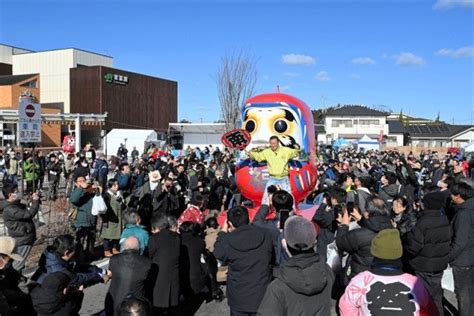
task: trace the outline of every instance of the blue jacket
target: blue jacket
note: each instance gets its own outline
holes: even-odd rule
[[[116,175],[117,182],[118,180],[119,190],[124,191],[128,190],[130,186],[131,180],[131,178],[130,174],[127,174],[120,172]]]
[[[82,188],[76,188],[70,193],[70,201],[74,206],[78,208],[77,217],[75,223],[75,228],[86,227],[95,227],[96,223],[96,217],[92,215],[91,210],[92,212],[92,202],[94,194],[86,191]]]
[[[106,161],[101,159],[97,159],[95,163],[94,171],[93,176],[94,178],[99,180],[103,179],[107,179],[108,171],[108,165]]]
[[[95,266],[78,265],[73,262],[70,263],[65,261],[56,254],[48,247],[44,252],[40,260],[39,265],[40,274],[37,280],[38,283],[42,284],[43,280],[50,274],[61,271],[66,272],[71,276],[71,281],[69,285],[76,286],[99,283],[102,279],[101,274],[105,271]]]
[[[144,250],[146,249],[148,245],[149,235],[147,231],[145,230],[145,226],[141,225],[127,224],[125,227],[124,231],[122,233],[120,240],[120,245],[127,237],[131,236],[135,236],[138,240],[140,244],[140,254],[143,254]]]

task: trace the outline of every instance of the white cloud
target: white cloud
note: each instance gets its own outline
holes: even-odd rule
[[[408,52],[403,52],[395,56],[396,60],[396,64],[402,66],[422,66],[426,63],[424,59],[412,53]]]
[[[444,48],[439,50],[435,53],[436,55],[449,57],[454,58],[470,57],[474,57],[474,46],[464,46],[466,47],[461,47],[457,49],[448,49]]]
[[[320,71],[315,77],[316,80],[321,81],[329,81],[330,79],[329,74],[325,71]]]
[[[307,55],[295,54],[285,54],[283,55],[282,56],[282,61],[284,64],[293,65],[311,65],[315,63],[315,58],[312,57]]]
[[[282,74],[285,75],[283,76],[294,78],[294,77],[298,77],[302,74],[298,73],[290,72],[286,72]]]
[[[372,65],[376,63],[377,62],[373,59],[369,57],[358,57],[353,59],[352,58],[352,63],[362,65]]]
[[[264,75],[261,77],[265,80],[269,80],[270,78],[270,76],[268,75]]]
[[[356,80],[358,80],[362,77],[358,74],[353,73],[353,74],[350,75],[350,78]]]
[[[283,92],[289,89],[290,87],[286,85],[287,86],[278,86],[280,92]]]
[[[437,0],[435,4],[433,5],[433,9],[450,9],[456,7],[474,8],[474,0]]]

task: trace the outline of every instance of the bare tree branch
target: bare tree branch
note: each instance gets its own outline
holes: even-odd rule
[[[243,102],[254,94],[254,88],[257,80],[256,59],[252,56],[241,51],[238,53],[233,53],[222,58],[221,63],[217,73],[217,83],[218,93],[221,109],[221,116],[226,125],[226,130],[228,131],[238,126],[241,106],[243,106]]]

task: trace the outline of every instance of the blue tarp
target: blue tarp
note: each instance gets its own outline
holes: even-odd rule
[[[346,147],[350,145],[349,141],[347,141],[347,140],[343,138],[339,138],[335,140],[333,144],[333,147],[337,148],[342,147]]]

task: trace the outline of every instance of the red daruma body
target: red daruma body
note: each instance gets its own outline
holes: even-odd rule
[[[290,95],[279,93],[272,93],[255,96],[247,100],[241,112],[241,128],[251,133],[251,141],[246,150],[269,145],[269,138],[274,135],[279,137],[281,145],[291,147],[298,145],[302,150],[298,158],[290,161],[288,165],[289,173],[289,181],[296,204],[304,199],[314,187],[317,179],[314,124],[311,110],[304,102]],[[250,160],[242,150],[236,169],[237,186],[243,195],[254,202],[254,206],[260,205],[269,176],[266,162],[260,163]]]

